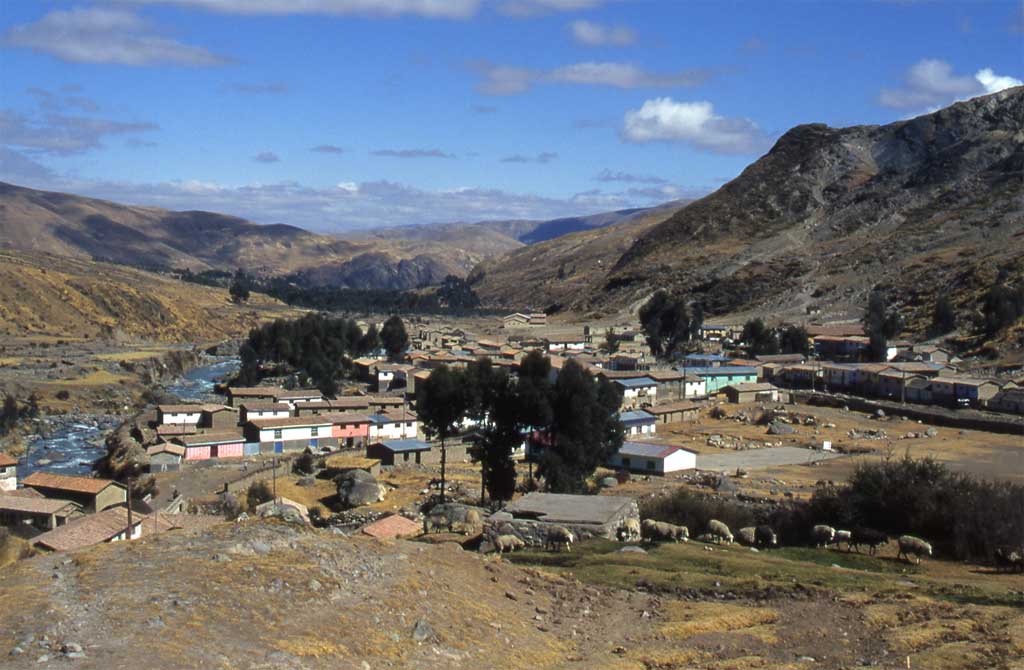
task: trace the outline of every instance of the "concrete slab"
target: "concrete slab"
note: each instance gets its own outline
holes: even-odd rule
[[[745,470],[787,465],[794,465],[834,459],[843,455],[834,453],[788,446],[784,446],[714,454],[698,454],[697,459],[697,469],[720,472],[734,472],[737,468]]]

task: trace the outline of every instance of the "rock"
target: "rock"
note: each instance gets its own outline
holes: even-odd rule
[[[312,476],[303,476],[297,480],[296,484],[301,487],[310,487],[315,485],[315,478]]]
[[[617,478],[608,476],[601,479],[599,483],[602,488],[612,488],[618,485]]]
[[[351,470],[340,476],[338,480],[337,487],[339,498],[342,504],[348,507],[356,507],[382,501],[384,497],[384,488],[379,484],[374,476],[365,470]]]
[[[786,435],[795,434],[797,431],[792,426],[776,421],[774,421],[769,425],[767,433],[771,435]]]
[[[24,653],[24,649],[19,646],[14,646],[9,653],[10,656],[19,656]]]
[[[884,410],[880,408],[879,408],[875,410],[874,415],[877,418],[885,418],[886,414]]]
[[[66,654],[75,653],[80,653],[84,650],[80,644],[73,642],[69,642],[62,645],[62,652]]]
[[[423,642],[433,637],[434,635],[432,628],[426,620],[420,619],[415,624],[412,635],[414,640],[418,642]]]
[[[938,432],[936,428],[932,427],[930,427],[925,431],[925,435],[930,438],[933,437],[937,436]]]
[[[260,555],[267,555],[272,551],[272,547],[267,543],[259,540],[255,540],[250,543],[251,548],[254,552]]]
[[[310,579],[308,583],[308,587],[311,591],[316,592],[321,591],[322,585],[318,580],[314,579]]]

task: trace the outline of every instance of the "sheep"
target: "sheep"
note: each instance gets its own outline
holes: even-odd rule
[[[687,542],[689,541],[689,531],[688,527],[681,525],[674,526],[675,536],[676,541]]]
[[[512,552],[525,547],[524,541],[514,535],[500,535],[495,538],[493,543],[498,553],[503,553]]]
[[[820,548],[832,543],[835,537],[835,529],[830,526],[818,524],[814,526],[812,530],[812,535],[816,547]]]
[[[756,527],[745,527],[738,530],[736,538],[739,543],[745,546],[754,546],[756,543]]]
[[[995,550],[995,564],[998,571],[1017,572],[1024,571],[1024,552],[1004,547],[1000,547]]]
[[[477,533],[482,527],[482,521],[479,512],[473,508],[466,511],[465,517],[462,521],[452,525],[453,530],[457,527],[459,531],[466,535],[471,535]]]
[[[574,541],[574,536],[570,531],[562,526],[553,526],[548,529],[545,541],[545,549],[551,549],[559,552],[564,545],[566,551],[571,551],[571,545]]]
[[[888,536],[883,532],[868,528],[856,527],[851,532],[851,536],[848,544],[848,548],[853,547],[859,554],[861,545],[867,546],[869,555],[874,556],[879,546],[886,544],[889,540]]]
[[[732,544],[734,540],[734,537],[727,525],[720,521],[713,519],[708,522],[708,532],[728,544]]]
[[[832,542],[836,547],[838,549],[841,543],[845,542],[847,546],[847,551],[849,551],[852,536],[852,532],[848,530],[841,530],[837,529]]]
[[[641,526],[639,520],[634,518],[630,518],[617,528],[617,536],[619,540],[624,542],[635,541],[641,538]]]
[[[695,539],[700,542],[709,544],[717,541],[717,536],[710,533],[705,533],[698,535]]]
[[[448,517],[443,514],[430,514],[424,518],[424,534],[435,532],[447,531],[451,529],[451,523]]]
[[[778,543],[777,535],[771,527],[767,525],[758,525],[755,530],[755,545],[762,548],[772,547],[776,547]]]
[[[917,564],[921,563],[921,556],[932,556],[932,548],[929,543],[919,538],[909,535],[905,535],[898,538],[899,551],[897,555],[897,559],[902,557],[911,562],[910,558],[913,554],[917,559]]]
[[[685,527],[663,522],[655,521],[651,519],[645,519],[641,525],[642,537],[649,542],[672,541],[687,541],[689,533]]]

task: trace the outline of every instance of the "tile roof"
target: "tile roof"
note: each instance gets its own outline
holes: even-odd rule
[[[206,406],[205,405],[196,403],[197,404],[180,404],[158,405],[157,409],[162,413],[167,414],[191,413],[196,414],[201,413]]]
[[[322,399],[323,395],[318,389],[295,389],[293,390],[281,390],[274,394],[274,397],[278,399],[303,398],[308,398],[313,397]]]
[[[398,514],[396,514],[380,519],[362,528],[362,532],[373,537],[381,539],[386,539],[400,537],[406,537],[419,534],[422,528],[419,524],[409,519]]]
[[[183,446],[171,443],[164,443],[156,445],[147,448],[147,454],[152,455],[163,453],[169,453],[181,456],[185,455],[185,449]]]
[[[730,388],[740,392],[759,392],[776,390],[775,386],[769,383],[738,383],[734,384],[731,384],[724,388]]]
[[[126,507],[114,507],[104,511],[71,521],[64,525],[41,534],[31,540],[31,544],[43,546],[58,551],[69,551],[98,544],[106,541],[126,531],[128,524]],[[143,515],[134,514],[133,525],[143,523]]]
[[[199,428],[194,424],[166,424],[164,425],[157,426],[156,431],[157,435],[162,437],[188,435],[197,433]]]
[[[274,397],[285,389],[278,387],[230,387],[226,390],[231,397]]]
[[[239,407],[249,412],[278,411],[291,411],[291,407],[287,403],[272,401],[249,401],[242,403]]]
[[[54,514],[70,506],[74,511],[82,508],[78,504],[72,501],[54,498],[36,497],[13,495],[6,493],[0,493],[0,511],[10,511],[40,514]]]
[[[14,458],[5,453],[0,452],[0,467],[5,467],[15,465],[19,462]]]
[[[63,475],[46,472],[36,471],[21,481],[26,486],[68,491],[78,493],[97,494],[111,485],[124,486],[112,480],[78,476]]]

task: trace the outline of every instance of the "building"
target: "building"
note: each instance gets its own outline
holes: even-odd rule
[[[337,447],[342,448],[363,448],[369,438],[370,429],[373,424],[372,419],[368,415],[357,413],[347,412],[327,415],[323,415],[331,422],[331,432],[330,437],[337,440]],[[320,445],[321,450],[330,445]]]
[[[719,367],[728,364],[731,359],[727,356],[717,354],[695,353],[685,355],[684,360],[687,367],[695,367],[699,368],[706,367]]]
[[[109,508],[127,503],[127,488],[122,484],[112,480],[78,476],[71,476],[38,471],[32,473],[21,482],[25,487],[33,489],[46,497],[72,501],[81,506],[84,512],[89,513],[100,512]]]
[[[157,421],[159,425],[169,425],[173,424],[184,425],[198,425],[201,418],[204,405],[196,404],[183,404],[179,405],[158,405],[157,410]]]
[[[323,395],[318,389],[294,389],[292,390],[278,390],[274,398],[277,402],[284,402],[296,405],[303,403],[312,402],[323,400]]]
[[[1024,388],[1013,386],[1009,387],[1005,387],[995,394],[987,403],[987,408],[996,411],[1018,414],[1024,414]]]
[[[254,419],[269,419],[284,418],[292,416],[292,410],[290,405],[284,402],[264,401],[246,401],[239,406],[239,419],[240,423],[244,424]],[[308,405],[313,403],[305,403]]]
[[[415,439],[397,439],[374,442],[367,447],[367,458],[380,460],[381,465],[388,466],[411,463],[420,464],[426,464],[432,462],[431,453],[431,445],[423,440]]]
[[[1001,390],[999,384],[991,380],[939,375],[931,380],[931,391],[933,402],[953,406],[978,406],[992,399]]]
[[[711,342],[720,342],[726,340],[734,340],[738,338],[742,332],[742,328],[738,326],[719,324],[702,324],[698,331],[700,339]]]
[[[369,415],[369,426],[368,437],[369,441],[399,440],[407,438],[415,438],[418,433],[418,418],[413,412],[400,412],[388,411]]]
[[[778,389],[771,384],[765,383],[746,383],[731,384],[722,388],[722,392],[726,395],[727,399],[732,403],[771,402],[778,402],[779,398]]]
[[[239,420],[239,410],[232,407],[217,405],[205,405],[202,409],[198,427],[208,429],[215,431],[223,431],[232,429],[238,426]]]
[[[124,507],[116,507],[79,518],[37,536],[31,540],[31,544],[39,549],[53,551],[71,551],[106,542],[122,541],[129,538],[128,510]],[[134,514],[132,518],[130,538],[135,539],[142,536],[145,516],[140,514]]]
[[[259,442],[261,453],[282,453],[310,449],[315,452],[324,449],[331,450],[338,447],[338,439],[333,436],[334,418],[330,415],[311,414],[306,416],[268,419],[257,419],[249,421],[244,428],[245,442]]]
[[[370,410],[370,396],[344,396],[339,398],[307,402],[296,404],[294,410],[296,416],[305,416],[341,412],[364,412]]]
[[[644,436],[653,435],[656,431],[657,420],[654,415],[642,410],[633,410],[620,413],[619,418],[623,424],[626,436]]]
[[[551,337],[547,338],[547,350],[552,353],[557,352],[581,352],[585,350],[586,346],[586,338],[583,336],[562,336],[560,337]]]
[[[547,324],[546,314],[542,313],[532,313],[526,314],[517,312],[506,316],[502,318],[502,327],[508,329],[517,328],[544,326]]]
[[[659,424],[663,424],[676,423],[686,421],[696,421],[699,417],[699,413],[702,405],[688,401],[678,401],[673,403],[659,405],[647,408],[644,410],[654,416]]]
[[[683,470],[695,469],[696,465],[696,452],[671,445],[628,441],[609,459],[609,467],[645,473],[662,475]]]
[[[622,402],[622,408],[628,409],[656,404],[658,384],[651,378],[644,376],[621,379],[614,379],[613,383],[622,390],[623,395]]]
[[[708,395],[716,393],[727,385],[738,383],[752,383],[757,381],[757,372],[756,368],[736,366],[722,366],[718,367],[710,367],[688,368],[684,371],[689,375],[693,375],[703,380],[705,384],[705,391]]]
[[[153,473],[160,472],[176,471],[180,469],[181,463],[185,456],[186,452],[186,448],[180,444],[168,443],[161,443],[146,449],[149,456],[149,472]]]
[[[543,545],[549,526],[558,525],[566,528],[578,538],[599,537],[615,539],[617,529],[631,519],[640,520],[636,503],[632,498],[621,496],[559,494],[532,492],[506,506],[504,510],[485,521],[484,536],[489,537],[504,531],[506,523],[529,544]]]
[[[42,496],[16,495],[8,493],[0,493],[0,525],[23,531],[30,527],[33,531],[47,531],[63,525],[72,519],[82,516],[82,507],[73,501],[54,498],[47,498]]]
[[[17,487],[17,460],[3,452],[0,452],[0,492],[7,491],[14,491]]]
[[[205,460],[213,458],[239,458],[244,456],[244,438],[238,431],[224,431],[222,432],[199,433],[176,438],[175,442],[184,448],[184,461],[188,462]]]
[[[706,395],[706,385],[703,379],[694,375],[686,374],[676,370],[655,370],[649,371],[645,374],[657,383],[657,397],[659,402],[678,401],[688,398],[699,397]]]
[[[276,401],[278,395],[283,392],[283,389],[276,387],[228,387],[227,392],[230,406],[236,407],[243,402],[263,400],[264,401]]]

